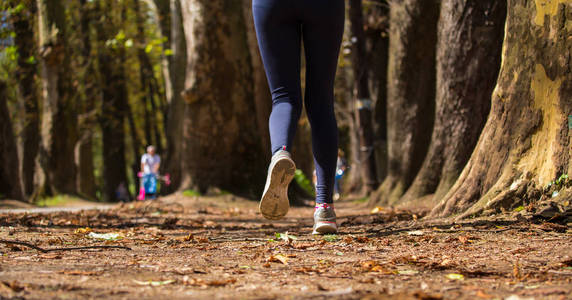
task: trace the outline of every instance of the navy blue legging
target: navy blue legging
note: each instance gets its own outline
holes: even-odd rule
[[[337,157],[338,139],[337,125],[334,112],[334,82],[339,52],[344,28],[345,8],[344,0],[253,0],[253,16],[260,50],[270,89],[273,103],[269,123],[272,153],[284,148],[289,151],[291,147],[302,108],[301,81],[301,44],[303,40],[306,63],[306,79],[304,103],[312,131],[312,146],[317,177],[316,196],[316,203],[332,203],[332,197]]]

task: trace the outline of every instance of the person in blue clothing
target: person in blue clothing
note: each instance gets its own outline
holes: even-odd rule
[[[141,183],[141,187],[139,200],[144,200],[145,198],[154,199],[156,198],[157,188],[157,182],[161,160],[159,155],[156,154],[156,150],[154,146],[151,145],[146,148],[147,152],[141,158],[141,170],[142,174]]]
[[[287,190],[295,171],[295,164],[290,154],[292,144],[303,103],[311,126],[313,155],[316,169],[316,201],[313,234],[333,233],[337,231],[336,218],[333,203],[333,196],[338,144],[338,136],[337,125],[334,113],[334,81],[344,28],[345,10],[344,0],[253,0],[252,7],[258,43],[272,98],[272,110],[269,121],[272,157],[269,168],[265,188],[259,206],[260,212],[265,218],[275,220],[284,217],[289,209]],[[305,96],[302,100],[301,83],[301,55],[305,56],[306,68]]]

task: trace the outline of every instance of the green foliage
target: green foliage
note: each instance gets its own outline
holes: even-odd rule
[[[183,191],[183,196],[188,197],[197,197],[201,196],[201,193],[192,189],[188,189],[188,190]]]
[[[335,242],[339,240],[339,237],[335,234],[328,234],[323,236],[323,240],[327,241],[328,242]]]
[[[544,188],[548,189],[552,187],[553,186],[555,186],[558,190],[565,186],[569,183],[569,175],[567,174],[563,174],[555,180],[548,183],[546,187]]]
[[[303,189],[310,195],[315,196],[315,193],[313,185],[310,180],[306,177],[302,170],[298,169],[295,172],[294,178],[298,185]]]
[[[60,206],[64,205],[65,204],[77,201],[81,201],[81,199],[79,198],[67,195],[56,195],[56,196],[39,199],[37,203],[38,205],[47,207]]]

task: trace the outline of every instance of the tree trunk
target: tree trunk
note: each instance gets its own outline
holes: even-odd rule
[[[500,58],[506,14],[506,2],[491,0],[472,1],[462,0],[443,0],[439,25],[437,52],[437,81],[436,114],[430,148],[423,165],[413,183],[401,201],[408,202],[430,194],[434,194],[432,202],[437,203],[452,186],[470,157],[483,127],[490,109],[490,98],[496,82],[500,65]]]
[[[165,134],[167,145],[166,152],[163,157],[162,172],[171,174],[171,185],[163,188],[162,192],[172,192],[180,188],[181,182],[183,135],[183,123],[185,107],[181,94],[184,88],[186,65],[186,44],[182,20],[180,0],[161,1],[155,0],[157,20],[163,36],[166,37],[172,55],[162,57],[162,62],[163,76],[165,87],[165,94],[167,103],[166,116]]]
[[[255,109],[252,87],[252,71],[241,2],[220,0],[191,0],[181,4],[187,45],[187,75],[184,94],[186,105],[184,131],[183,187],[196,187],[203,191],[210,187],[215,186],[240,194],[258,197],[262,190],[266,168],[256,118],[251,117]]]
[[[270,146],[269,125],[268,121],[272,108],[272,101],[264,68],[260,54],[255,30],[252,12],[252,0],[243,0],[243,10],[245,21],[247,38],[253,77],[253,99],[255,104],[256,114],[255,116],[258,129],[258,134],[261,140],[260,147],[266,161],[270,161]]]
[[[18,49],[18,68],[15,75],[18,82],[18,90],[20,105],[23,109],[22,145],[22,153],[20,167],[23,183],[23,188],[24,194],[28,197],[32,195],[34,191],[34,175],[36,160],[40,143],[39,126],[39,117],[38,98],[36,93],[35,76],[37,69],[35,59],[34,59],[37,49],[34,38],[34,25],[33,18],[36,13],[36,3],[33,1],[29,1],[26,10],[11,18],[14,32],[15,32],[14,43]]]
[[[93,133],[96,122],[95,98],[99,95],[96,88],[96,79],[94,75],[96,72],[91,52],[90,27],[92,20],[92,11],[88,5],[86,0],[80,0],[80,28],[82,36],[82,45],[81,54],[83,58],[82,64],[83,95],[82,103],[80,105],[81,114],[79,120],[80,135],[79,140],[76,146],[76,162],[78,169],[77,187],[80,194],[88,198],[96,199],[95,170],[93,155]]]
[[[102,196],[104,201],[115,201],[115,191],[121,183],[127,184],[126,170],[124,121],[127,108],[127,92],[124,66],[125,56],[125,50],[123,44],[116,47],[106,47],[104,43],[115,35],[118,28],[122,28],[121,22],[116,19],[125,20],[125,7],[121,7],[121,16],[117,17],[110,14],[114,9],[114,1],[108,0],[104,9],[98,8],[99,13],[105,16],[98,24],[99,56],[99,70],[102,77],[102,96],[100,124],[103,138],[103,189]]]
[[[136,28],[137,54],[139,62],[139,72],[142,104],[145,114],[145,127],[146,141],[148,145],[153,144],[156,148],[158,153],[162,153],[163,148],[162,143],[161,133],[159,129],[159,124],[157,120],[157,114],[162,112],[156,104],[155,99],[156,96],[160,96],[155,86],[155,75],[151,61],[145,50],[147,44],[145,36],[144,20],[144,16],[138,1],[133,1],[133,5],[136,21]]]
[[[10,116],[6,101],[7,98],[6,93],[7,88],[5,82],[0,82],[0,159],[1,163],[0,174],[0,197],[7,197],[12,199],[21,200],[25,199],[22,189],[20,177],[17,148]]]
[[[567,119],[572,113],[572,59],[570,34],[572,30],[572,3],[564,0],[541,1],[509,0],[500,74],[493,94],[490,114],[471,158],[452,188],[430,215],[437,216],[447,216],[459,213],[458,219],[479,214],[495,213],[503,209],[510,209],[525,202],[538,200],[540,190],[549,182],[562,174],[572,174],[572,129]]]
[[[372,102],[369,89],[369,73],[367,68],[365,35],[364,28],[362,2],[361,0],[349,0],[349,11],[353,46],[352,53],[352,63],[354,74],[354,94],[355,112],[358,128],[360,159],[360,167],[364,183],[363,187],[367,195],[376,189],[378,184],[376,169],[376,165],[373,141],[374,135],[372,117]]]
[[[390,40],[389,51],[387,111],[388,137],[388,175],[380,187],[371,198],[371,203],[392,204],[400,198],[411,183],[423,163],[429,145],[434,115],[435,81],[435,48],[437,37],[437,23],[439,15],[439,0],[405,0],[398,2],[391,2],[390,13]]]
[[[383,180],[387,173],[387,116],[387,78],[388,58],[389,40],[388,36],[389,28],[389,3],[385,0],[376,0],[370,4],[367,8],[365,16],[365,22],[366,26],[365,30],[367,45],[367,54],[370,66],[369,69],[371,97],[373,101],[374,137],[374,145],[377,168],[376,172],[379,180]]]
[[[74,151],[77,140],[77,117],[75,104],[71,96],[70,63],[66,42],[66,35],[65,12],[62,2],[57,0],[38,0],[38,16],[41,76],[43,101],[42,110],[40,163],[42,175],[39,177],[41,182],[35,197],[40,196],[44,193],[53,194],[61,193],[76,194],[76,168],[74,159]]]

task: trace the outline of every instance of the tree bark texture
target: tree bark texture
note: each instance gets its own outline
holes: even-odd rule
[[[253,197],[261,194],[266,169],[263,152],[260,146],[261,139],[256,120],[252,115],[256,108],[253,98],[251,61],[249,54],[244,16],[242,12],[243,4],[239,1],[209,0],[192,0],[182,3],[183,20],[187,45],[187,75],[184,94],[186,105],[184,128],[184,144],[185,142],[183,177],[183,187],[195,187],[204,192],[210,187],[219,187],[229,191]]]
[[[187,60],[186,53],[186,45],[182,20],[181,9],[181,4],[179,0],[170,0],[170,14],[171,18],[170,27],[170,48],[173,53],[169,58],[168,67],[169,80],[165,79],[166,88],[167,94],[168,109],[167,116],[167,123],[165,133],[167,144],[167,152],[165,156],[165,165],[164,169],[166,173],[170,173],[172,182],[169,191],[177,190],[181,184],[182,159],[183,135],[183,122],[185,109],[185,105],[181,94],[184,89],[186,64]]]
[[[373,106],[369,89],[369,81],[368,62],[366,56],[366,45],[363,16],[362,0],[349,0],[349,11],[353,49],[352,50],[352,65],[354,73],[354,106],[358,129],[361,171],[364,182],[363,188],[365,189],[366,194],[368,194],[376,189],[378,184],[376,169],[376,164],[374,146],[373,142],[374,136],[372,114],[372,110]]]
[[[370,79],[369,82],[373,107],[374,131],[374,153],[376,157],[376,171],[378,180],[383,180],[387,173],[387,161],[388,157],[387,148],[387,79],[388,59],[389,39],[388,35],[389,29],[389,3],[385,0],[377,0],[369,3],[366,7],[365,20],[365,30],[367,45],[367,55],[370,67],[368,69]]]
[[[125,60],[125,50],[122,45],[112,46],[105,45],[105,42],[116,34],[113,29],[122,27],[116,17],[104,12],[112,10],[115,1],[110,0],[106,2],[107,9],[103,10],[99,8],[102,16],[98,24],[99,56],[99,70],[102,77],[101,87],[102,91],[101,113],[100,124],[102,132],[103,148],[103,189],[102,196],[104,201],[115,201],[115,192],[120,183],[127,184],[125,150],[125,139],[124,122],[128,104],[125,72],[123,64]],[[121,7],[121,19],[124,19],[125,8]]]
[[[38,0],[39,49],[42,84],[42,96],[43,100],[42,109],[40,161],[41,171],[39,189],[34,196],[40,196],[45,193],[51,194],[66,193],[73,194],[77,193],[76,184],[76,168],[74,158],[74,151],[77,140],[77,116],[75,104],[71,95],[70,62],[66,44],[66,31],[65,12],[62,2],[58,0]]]
[[[28,197],[32,195],[34,190],[34,177],[36,160],[38,153],[40,143],[39,124],[40,120],[39,116],[38,97],[36,93],[35,76],[37,69],[37,65],[34,59],[37,49],[34,37],[34,25],[33,16],[37,13],[35,1],[29,1],[25,10],[15,15],[11,16],[11,21],[15,34],[14,43],[18,49],[18,68],[15,75],[18,82],[18,90],[20,106],[23,110],[23,125],[21,134],[22,138],[22,153],[20,167],[23,183],[24,194]]]
[[[387,99],[388,175],[384,181],[371,198],[371,203],[392,204],[401,197],[413,180],[421,166],[427,152],[430,140],[434,116],[435,82],[435,47],[437,39],[437,23],[439,16],[439,0],[405,0],[397,2],[391,2],[390,11],[390,34]]]
[[[479,214],[493,213],[503,209],[510,209],[525,202],[538,200],[540,190],[550,181],[564,173],[572,174],[572,130],[568,124],[568,116],[572,115],[572,45],[572,2],[564,0],[529,1],[521,0],[509,0],[500,74],[493,96],[490,114],[471,158],[454,185],[441,202],[432,211],[432,216],[449,216],[456,213],[461,218]]]
[[[76,148],[76,164],[78,168],[77,187],[79,193],[85,197],[92,199],[96,199],[95,169],[93,147],[93,131],[97,123],[96,118],[96,110],[95,108],[96,98],[101,94],[97,91],[95,74],[97,73],[91,51],[90,27],[93,20],[93,11],[86,0],[80,0],[80,28],[82,36],[82,45],[81,54],[83,58],[82,65],[83,93],[82,102],[79,106],[82,115],[78,118],[79,124],[79,139]]]
[[[0,175],[0,194],[11,199],[21,200],[25,199],[22,189],[19,168],[17,148],[10,116],[6,101],[6,91],[7,87],[4,82],[0,82],[0,158],[1,162]]]
[[[487,118],[490,108],[490,99],[498,76],[506,15],[506,2],[491,0],[472,1],[464,0],[442,0],[437,49],[437,78],[436,113],[430,147],[422,167],[401,201],[408,202],[432,193],[435,204],[444,196],[454,183],[469,159]]]

